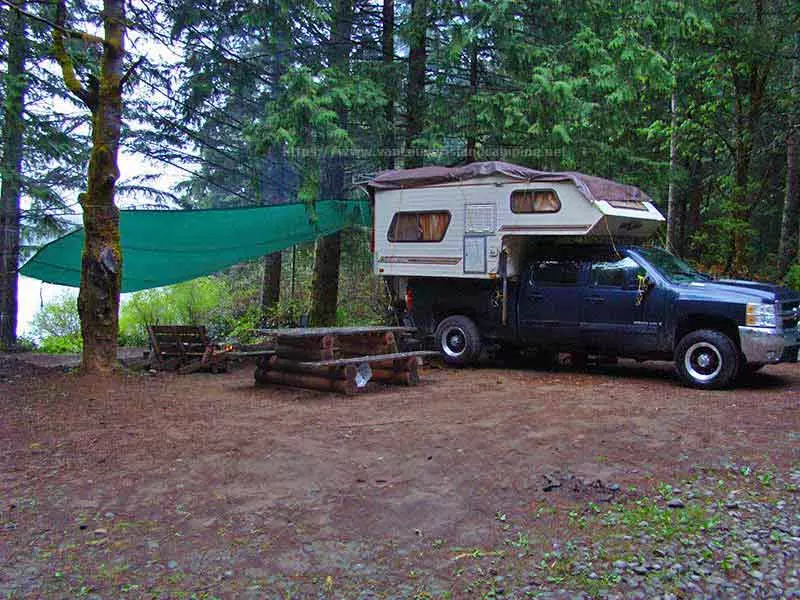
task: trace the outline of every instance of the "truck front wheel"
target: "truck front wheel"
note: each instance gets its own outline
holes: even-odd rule
[[[445,318],[438,326],[435,333],[436,344],[444,359],[448,364],[462,366],[475,362],[479,358],[481,347],[481,341],[478,329],[474,322],[466,316],[458,315]]]
[[[740,354],[733,340],[720,331],[708,330],[698,330],[689,333],[681,339],[675,351],[675,361],[677,370],[682,380],[691,387],[706,389],[717,389],[726,387],[734,381],[740,368]]]

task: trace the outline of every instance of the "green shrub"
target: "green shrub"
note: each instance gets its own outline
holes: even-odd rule
[[[120,316],[120,327],[118,335],[118,345],[122,347],[141,347],[149,345],[149,339],[146,332],[137,327],[130,325],[124,328],[122,325],[122,319]]]
[[[279,302],[268,309],[264,326],[269,327],[296,327],[310,310],[310,305],[306,300],[286,298],[288,299],[281,299]]]
[[[80,337],[80,323],[77,308],[77,300],[71,294],[65,294],[46,304],[35,314],[31,324],[31,332],[34,339],[43,340],[50,337],[64,338],[75,337]]]
[[[73,294],[65,293],[55,299],[45,304],[35,315],[31,323],[31,334],[33,339],[26,340],[31,347],[35,342],[35,350],[44,353],[79,353],[82,349],[82,341],[80,331],[80,322],[77,307],[77,300]]]
[[[234,318],[231,329],[224,333],[223,336],[240,343],[252,343],[257,337],[254,330],[261,327],[259,311],[259,307],[251,304],[241,316]]]
[[[75,334],[64,336],[48,336],[42,339],[38,346],[37,351],[50,354],[79,353],[82,351],[82,340],[80,334]]]
[[[800,263],[792,266],[786,276],[785,280],[785,284],[789,287],[797,291],[800,291]]]
[[[166,295],[163,289],[155,289],[142,291],[132,294],[131,298],[123,303],[120,310],[119,327],[119,344],[126,346],[146,346],[149,342],[147,327],[160,324],[172,324],[174,319],[166,299]]]
[[[221,278],[210,276],[162,288],[136,292],[121,306],[119,340],[122,345],[143,346],[149,343],[147,328],[154,325],[206,325],[211,336],[225,335],[234,325],[230,307],[230,293],[227,283]]]

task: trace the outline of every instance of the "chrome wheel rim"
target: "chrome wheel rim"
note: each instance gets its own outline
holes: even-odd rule
[[[452,358],[459,358],[467,351],[467,336],[463,329],[459,327],[451,327],[442,332],[442,348],[445,354]]]
[[[699,342],[692,345],[686,352],[684,356],[684,365],[686,370],[695,381],[702,382],[707,382],[712,380],[722,371],[723,361],[720,351],[712,344],[707,342]]]

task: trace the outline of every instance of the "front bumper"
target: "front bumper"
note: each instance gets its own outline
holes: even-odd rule
[[[739,334],[741,349],[748,362],[773,364],[781,362],[797,362],[800,349],[800,329],[784,330],[739,326]]]

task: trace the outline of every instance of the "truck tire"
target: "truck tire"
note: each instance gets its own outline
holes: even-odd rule
[[[683,337],[678,344],[675,351],[675,362],[677,370],[683,382],[692,387],[703,389],[718,389],[726,387],[733,383],[740,369],[740,353],[734,341],[723,332],[712,330],[696,330]]]
[[[444,318],[436,328],[435,337],[437,348],[441,353],[445,362],[452,365],[463,366],[476,362],[480,354],[481,348],[481,338],[477,327],[473,321],[466,316],[457,315]]]

